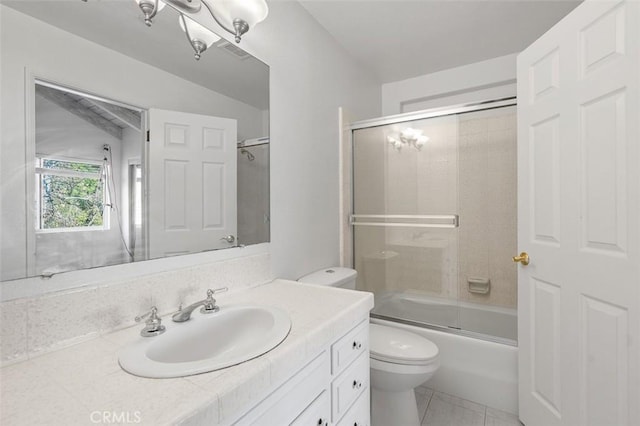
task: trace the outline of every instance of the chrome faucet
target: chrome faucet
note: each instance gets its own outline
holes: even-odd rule
[[[145,327],[141,330],[140,335],[144,337],[149,337],[161,334],[165,332],[165,327],[161,323],[161,319],[157,315],[157,308],[153,305],[148,313],[135,317],[135,322],[141,322],[145,318],[149,317],[145,322]]]
[[[180,308],[180,310],[171,317],[174,322],[184,322],[189,320],[193,311],[198,307],[202,306],[200,312],[204,314],[208,314],[216,312],[220,309],[216,304],[216,300],[212,297],[216,293],[227,291],[228,289],[227,287],[223,287],[215,290],[207,289],[207,298],[203,300],[194,303],[190,305],[185,308]]]

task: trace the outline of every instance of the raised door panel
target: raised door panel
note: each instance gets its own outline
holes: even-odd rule
[[[580,299],[581,338],[580,385],[581,424],[586,426],[615,425],[628,425],[629,396],[628,333],[628,309],[588,297],[583,295]]]
[[[530,182],[531,194],[529,200],[531,211],[531,237],[532,241],[560,246],[560,163],[559,116],[555,115],[530,126],[529,156]]]
[[[606,255],[617,255],[625,253],[627,233],[626,160],[626,94],[624,88],[601,96],[581,105],[580,124],[581,192],[581,245],[583,249],[600,251]]]
[[[561,349],[560,339],[561,333],[561,313],[560,286],[534,278],[533,277],[530,284],[531,292],[531,310],[536,321],[531,323],[530,346],[532,354],[531,383],[530,393],[559,421],[562,416]]]

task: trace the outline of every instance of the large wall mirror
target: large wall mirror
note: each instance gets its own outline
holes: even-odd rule
[[[153,26],[147,27],[135,1],[5,1],[0,5],[2,70],[1,209],[1,281],[71,271],[261,243],[269,241],[269,66],[222,39],[215,41],[198,60],[179,23],[179,14],[167,6],[155,16]]]

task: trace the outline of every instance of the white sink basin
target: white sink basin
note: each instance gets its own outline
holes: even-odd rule
[[[205,315],[194,311],[190,320],[183,323],[173,323],[170,318],[165,319],[166,333],[152,337],[141,337],[121,351],[119,355],[120,366],[126,371],[137,376],[156,378],[180,377],[213,371],[241,363],[261,355],[271,350],[285,339],[291,329],[291,322],[287,313],[279,308],[253,305],[238,305],[234,306],[221,306],[220,312]]]

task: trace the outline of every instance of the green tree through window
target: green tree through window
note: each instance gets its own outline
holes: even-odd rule
[[[40,194],[40,229],[103,227],[104,223],[103,213],[105,201],[104,186],[101,180],[101,166],[97,164],[42,158],[40,162],[40,166],[37,170],[39,174]]]

